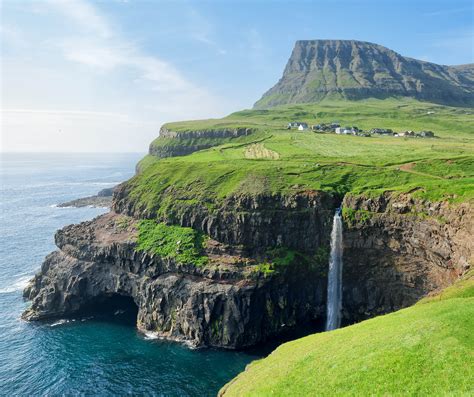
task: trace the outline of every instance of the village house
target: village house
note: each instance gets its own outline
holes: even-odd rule
[[[370,130],[371,135],[372,134],[383,135],[393,135],[393,130],[390,129],[374,128]]]
[[[336,134],[355,135],[359,132],[359,130],[356,126],[350,127],[351,126],[347,126],[345,127],[339,127],[335,128],[335,132]]]
[[[299,130],[305,130],[308,129],[308,124],[304,122],[300,122],[297,121],[293,122],[289,122],[287,126],[287,129],[291,129],[295,128]],[[301,129],[300,128],[301,126]]]
[[[380,135],[398,137],[409,137],[432,138],[436,135],[432,131],[424,130],[417,133],[411,130],[399,132],[395,132],[391,129],[379,128],[374,128],[369,131],[365,131],[355,126],[349,126],[341,127],[339,123],[333,122],[329,124],[323,123],[312,125],[309,127],[307,123],[295,121],[293,122],[289,122],[287,126],[288,129],[296,128],[301,132],[310,128],[313,131],[321,133],[335,133],[339,135],[352,135],[364,137],[369,137],[373,135]]]
[[[431,131],[422,131],[418,134],[417,134],[418,136],[426,138],[430,138],[434,137],[434,133]]]
[[[335,122],[329,124],[323,123],[311,126],[311,129],[316,132],[324,132],[326,133],[335,132],[336,128],[340,127],[341,126],[337,123],[333,123]]]
[[[308,128],[308,127],[307,123],[300,123],[299,127],[298,125],[298,130],[300,131],[307,130]]]

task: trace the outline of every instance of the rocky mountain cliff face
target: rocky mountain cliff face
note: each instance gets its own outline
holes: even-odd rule
[[[211,236],[205,250],[210,262],[207,266],[181,265],[172,260],[137,250],[136,219],[155,215],[141,212],[120,189],[115,198],[114,212],[84,223],[67,227],[55,234],[58,249],[47,257],[40,271],[25,291],[25,297],[32,300],[32,305],[24,314],[25,319],[34,320],[77,315],[95,304],[118,296],[130,298],[138,309],[137,326],[142,331],[155,333],[164,338],[188,342],[196,346],[215,346],[227,348],[240,348],[253,345],[309,322],[324,322],[327,282],[327,260],[311,265],[301,262],[273,273],[265,273],[257,265],[264,262],[263,255],[264,248],[286,245],[310,256],[322,247],[328,249],[332,214],[339,201],[319,192],[305,192],[292,197],[232,198],[216,215],[194,206],[172,218],[173,223],[196,228]],[[344,199],[344,255],[343,306],[344,322],[349,323],[411,305],[421,297],[448,285],[468,269],[474,251],[471,236],[474,224],[470,205],[451,207],[447,204],[413,200],[409,195],[395,196],[387,193],[377,198],[347,195]]]
[[[253,260],[242,255],[235,249],[231,249],[212,240],[208,242],[206,251],[211,263],[203,268],[192,265],[181,265],[172,260],[136,250],[136,237],[135,220],[112,212],[91,221],[69,226],[57,232],[55,240],[59,250],[50,254],[43,263],[40,273],[34,278],[24,293],[25,297],[33,300],[32,306],[22,315],[27,321],[77,315],[104,301],[113,301],[117,296],[130,298],[138,308],[137,327],[144,332],[152,332],[163,338],[186,342],[194,346],[216,346],[226,348],[240,348],[255,345],[298,325],[323,316],[324,308],[325,279],[318,276],[320,269],[300,267],[284,273],[267,277],[247,264]],[[123,227],[125,218],[129,223]]]
[[[182,156],[188,155],[197,151],[205,149],[222,144],[227,140],[249,135],[254,131],[249,128],[225,128],[217,130],[213,129],[181,132],[177,131],[172,131],[164,126],[160,129],[159,138],[152,142],[149,148],[149,154],[159,158]]]
[[[291,195],[266,195],[250,196],[246,195],[230,196],[221,202],[213,203],[213,208],[203,203],[186,203],[180,206],[176,205],[173,210],[160,215],[160,208],[150,209],[141,208],[138,200],[130,196],[127,184],[117,188],[113,209],[118,213],[122,213],[137,218],[146,218],[155,219],[171,224],[177,224],[199,230],[220,242],[233,246],[241,246],[250,255],[260,254],[270,247],[282,246],[308,253],[314,252],[318,247],[329,244],[329,235],[327,231],[332,222],[333,210],[337,205],[337,199],[332,195],[321,192],[309,191]]]
[[[468,270],[474,259],[474,243],[470,235],[474,227],[473,211],[468,202],[454,208],[445,203],[435,203],[413,199],[408,194],[396,196],[387,193],[375,198],[348,195],[344,198],[343,207],[345,211],[343,291],[343,303],[344,317],[350,322],[357,322],[375,315],[394,311],[413,304],[426,294],[449,286]]]
[[[474,65],[446,66],[405,57],[383,46],[371,43],[352,40],[306,40],[297,41],[280,81],[272,88],[255,104],[255,108],[267,108],[284,104],[317,102],[325,98],[342,98],[352,100],[371,98],[383,98],[399,96],[405,96],[440,104],[458,106],[474,106]]]

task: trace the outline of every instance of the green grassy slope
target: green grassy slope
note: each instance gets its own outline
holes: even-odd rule
[[[224,387],[222,391],[226,397],[239,396],[309,396],[364,395],[473,395],[474,389],[474,281],[472,271],[468,278],[449,288],[439,296],[424,300],[409,308],[334,331],[312,335],[282,345],[266,358],[250,364],[245,371]]]
[[[454,134],[459,137],[472,136],[474,123],[474,108],[460,108],[437,105],[405,98],[380,100],[372,99],[356,101],[326,100],[316,104],[312,103],[280,106],[274,109],[262,110],[245,110],[233,113],[221,119],[198,120],[169,123],[164,126],[174,131],[189,131],[202,129],[235,128],[239,127],[280,128],[286,126],[288,121],[305,121],[311,124],[316,124],[322,122],[338,121],[341,125],[357,125],[362,128],[366,129],[378,127],[399,130],[424,130],[431,129],[436,131],[438,135],[445,137]],[[464,122],[468,122],[467,126]]]
[[[383,191],[414,192],[415,196],[435,200],[448,200],[454,202],[464,202],[474,199],[474,109],[460,109],[422,103],[412,100],[368,100],[357,102],[327,102],[316,104],[286,106],[269,110],[244,110],[219,120],[190,121],[168,124],[167,128],[177,132],[238,126],[252,127],[257,131],[248,136],[224,140],[220,145],[185,156],[157,160],[148,156],[140,165],[141,173],[128,182],[130,197],[143,208],[151,208],[160,205],[165,211],[167,201],[172,206],[180,202],[199,201],[206,202],[215,201],[233,194],[285,193],[311,189],[343,194],[348,193],[378,194]],[[305,121],[310,124],[334,121],[367,129],[378,127],[399,130],[433,130],[439,138],[430,139],[342,136],[331,134],[319,134],[309,131],[289,131],[284,128],[287,122],[292,120]]]

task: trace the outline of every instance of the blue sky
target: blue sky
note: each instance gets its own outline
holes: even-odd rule
[[[473,1],[368,1],[192,1],[58,0],[28,1],[3,0],[1,4],[2,82],[2,151],[145,151],[149,143],[157,134],[161,124],[168,121],[195,118],[219,117],[239,109],[248,108],[279,79],[296,39],[358,39],[382,44],[404,55],[442,64],[474,63],[473,24]]]

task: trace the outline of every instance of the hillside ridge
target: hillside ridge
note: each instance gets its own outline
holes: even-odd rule
[[[340,99],[355,100],[371,98],[408,97],[444,105],[463,106],[474,106],[474,64],[447,66],[403,56],[392,50],[376,43],[354,40],[298,40],[286,65],[281,79],[256,102],[253,108],[262,109],[285,104],[320,102],[325,99]]]

